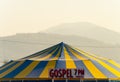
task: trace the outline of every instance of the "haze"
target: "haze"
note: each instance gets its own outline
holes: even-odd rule
[[[53,26],[55,26],[62,23],[81,22],[85,21],[102,26],[115,31],[118,32],[120,32],[120,27],[119,29],[120,23],[119,24],[120,18],[120,0],[0,0],[0,36],[5,36],[12,35],[18,33],[30,33],[42,31]]]

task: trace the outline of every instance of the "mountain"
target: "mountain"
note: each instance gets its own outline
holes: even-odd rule
[[[108,58],[111,58],[119,62],[120,62],[120,55],[119,57],[120,48],[119,46],[107,44],[96,40],[83,37],[72,35],[61,35],[55,34],[39,33],[32,33],[26,34],[22,33],[24,34],[17,34],[12,36],[4,37],[0,37],[0,62],[2,62],[6,60],[10,60],[14,59],[13,60],[17,59],[30,55],[34,53],[42,50],[58,43],[63,42],[64,42],[71,45],[72,46],[79,48],[85,51],[90,52],[94,54]]]
[[[56,34],[69,35],[76,35],[89,38],[101,41],[106,43],[119,44],[120,44],[120,34],[111,30],[105,28],[91,23],[85,22],[80,22],[78,23],[66,23],[53,27],[52,27],[49,29],[45,30],[45,32],[50,33]]]

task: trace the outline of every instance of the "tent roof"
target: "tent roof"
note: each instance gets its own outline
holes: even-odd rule
[[[13,78],[16,79],[23,78],[21,79],[32,78],[49,78],[49,70],[53,68],[58,69],[62,69],[60,68],[67,69],[76,69],[81,68],[85,70],[85,74],[84,77],[85,79],[90,78],[100,79],[115,78],[120,78],[120,65],[113,61],[114,60],[109,60],[105,58],[99,57],[95,55],[91,54],[88,53],[73,47],[66,44],[62,42],[58,44],[41,51],[26,57],[22,58],[18,60],[10,61],[10,62],[6,64],[1,67],[0,68],[0,79],[10,78],[13,79]]]
[[[99,57],[96,55],[92,55],[94,54],[90,55],[92,54],[87,55],[88,53],[76,48],[73,48],[73,47],[62,42],[58,44],[43,50],[28,56],[20,59],[21,60],[29,60],[40,61],[44,61],[49,60],[47,61],[51,60],[92,60],[90,59],[95,60],[95,58],[100,59],[104,59],[106,58]],[[67,56],[68,54],[70,57]],[[70,56],[71,57],[73,58],[71,59]]]

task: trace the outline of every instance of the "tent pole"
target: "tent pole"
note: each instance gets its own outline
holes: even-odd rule
[[[110,82],[111,82],[110,78],[109,81]]]
[[[97,82],[97,78],[96,81]]]
[[[80,82],[83,82],[83,79],[81,79]]]
[[[66,79],[66,82],[68,82],[68,79]]]
[[[54,82],[54,79],[52,79],[52,82]]]
[[[80,81],[81,82],[83,82],[81,78]]]
[[[83,80],[82,78],[82,82],[85,82]]]

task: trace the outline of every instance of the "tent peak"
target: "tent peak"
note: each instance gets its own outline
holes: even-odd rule
[[[62,42],[60,44],[61,46],[65,46],[63,45],[66,43]]]

